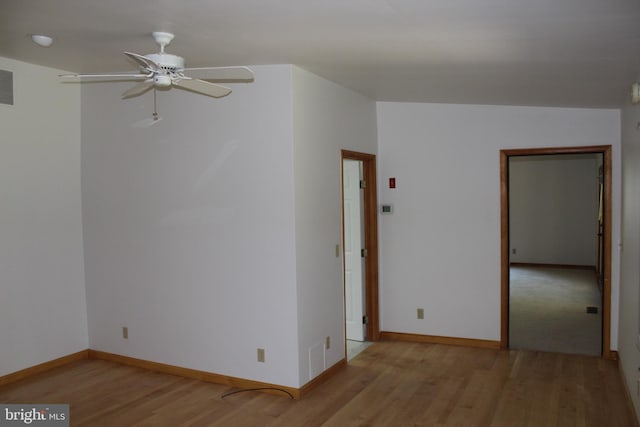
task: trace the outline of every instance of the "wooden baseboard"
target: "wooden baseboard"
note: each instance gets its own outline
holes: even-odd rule
[[[519,262],[510,262],[509,266],[518,267],[528,267],[549,268],[572,269],[585,270],[596,271],[596,266],[584,265],[558,264],[533,263]]]
[[[95,350],[87,349],[6,375],[0,377],[0,386],[2,386],[33,376],[78,360],[91,359],[110,361],[153,371],[225,385],[243,389],[259,389],[264,392],[278,394],[285,392],[289,394],[295,399],[299,399],[326,381],[347,365],[346,359],[341,360],[323,372],[301,388],[295,388],[234,377],[160,363]]]
[[[65,356],[46,362],[5,375],[0,377],[0,386],[3,386],[47,371],[70,363],[79,360],[87,359],[89,356],[89,350],[82,350],[82,351]]]
[[[317,376],[312,380],[303,386],[300,390],[300,396],[302,397],[309,393],[309,392],[325,382],[332,377],[339,371],[347,366],[347,359],[343,359],[338,362]]]
[[[462,346],[479,348],[500,349],[500,342],[498,341],[463,338],[437,336],[405,333],[382,331],[381,334],[381,340],[417,342],[423,343],[440,344]]]
[[[154,371],[213,383],[226,385],[243,389],[260,389],[265,392],[281,393],[280,389],[290,394],[294,399],[300,399],[301,395],[300,389],[291,387],[267,383],[229,376],[166,364],[110,353],[94,350],[89,350],[89,358],[110,361]]]

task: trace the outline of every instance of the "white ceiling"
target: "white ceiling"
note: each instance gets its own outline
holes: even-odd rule
[[[166,51],[185,57],[188,67],[292,63],[377,100],[456,103],[593,107],[618,107],[628,102],[631,84],[640,77],[640,0],[0,0],[0,56],[77,72],[123,71],[136,69],[121,53],[126,50],[144,54],[157,52],[157,46],[150,36],[151,31],[169,31],[177,35]],[[29,35],[34,33],[47,34],[55,38],[53,46],[45,49],[32,44]]]

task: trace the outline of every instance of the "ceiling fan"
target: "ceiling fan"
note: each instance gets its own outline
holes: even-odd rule
[[[224,97],[233,91],[229,88],[212,82],[251,82],[255,79],[253,73],[249,68],[241,66],[229,67],[217,67],[185,68],[185,62],[182,57],[164,52],[166,47],[174,37],[173,33],[163,32],[153,32],[152,36],[160,47],[160,52],[151,54],[143,55],[131,52],[123,52],[126,56],[134,61],[139,67],[138,72],[81,74],[63,74],[58,77],[65,78],[95,79],[110,80],[143,80],[122,94],[123,99],[134,97],[144,93],[152,88],[167,89],[173,86],[216,98]]]

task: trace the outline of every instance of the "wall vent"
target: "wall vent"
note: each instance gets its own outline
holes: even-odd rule
[[[0,104],[14,105],[13,88],[13,73],[9,71],[4,70],[0,70]]]

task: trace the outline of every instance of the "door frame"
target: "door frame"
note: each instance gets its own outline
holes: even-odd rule
[[[611,306],[611,253],[612,231],[612,145],[604,145],[600,146],[560,147],[513,149],[500,150],[500,183],[501,257],[501,331],[500,348],[509,349],[509,256],[509,179],[509,156],[536,155],[599,153],[603,153],[604,181],[604,204],[603,208],[604,222],[604,258],[602,316],[602,357],[608,359],[615,359],[615,353],[610,348]]]
[[[341,176],[342,174],[342,163],[344,159],[362,161],[363,169],[363,179],[367,182],[364,191],[364,202],[363,206],[364,214],[364,241],[368,253],[365,262],[365,311],[367,318],[365,332],[367,341],[378,341],[380,338],[379,315],[378,262],[378,235],[377,210],[376,155],[346,150],[341,150]],[[344,251],[343,253],[343,288],[344,286]],[[342,214],[343,222],[343,231],[344,229],[344,214]],[[343,249],[344,247],[344,232],[343,233]],[[346,301],[346,296],[343,292],[343,297]],[[346,324],[345,326],[345,338],[346,336]]]

